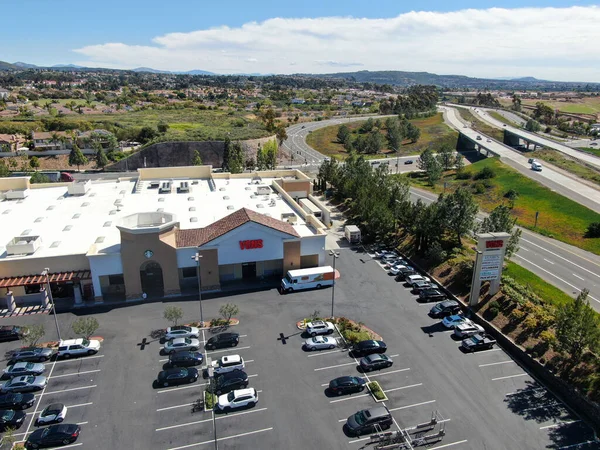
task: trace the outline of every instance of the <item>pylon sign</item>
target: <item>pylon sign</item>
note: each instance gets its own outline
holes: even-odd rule
[[[479,300],[479,294],[482,281],[490,281],[490,294],[498,293],[507,243],[510,238],[510,233],[501,233],[486,233],[476,234],[477,244],[477,253],[474,267],[469,305],[473,306],[477,304]]]

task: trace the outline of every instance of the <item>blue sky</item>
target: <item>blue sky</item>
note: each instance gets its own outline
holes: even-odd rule
[[[557,79],[600,81],[600,64],[594,56],[600,37],[600,8],[586,8],[592,1],[528,1],[524,3],[513,0],[498,2],[464,0],[458,1],[424,0],[414,3],[386,0],[371,2],[347,0],[249,1],[230,0],[226,2],[187,0],[177,1],[151,0],[141,1],[3,0],[2,15],[15,20],[4,20],[0,29],[0,60],[11,62],[21,61],[42,65],[68,63],[121,68],[144,66],[169,70],[202,69],[219,73],[259,72],[264,73],[327,72],[361,70],[424,70],[439,73],[457,73],[475,76],[533,76]]]

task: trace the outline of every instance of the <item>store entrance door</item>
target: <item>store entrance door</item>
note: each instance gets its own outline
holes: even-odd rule
[[[140,270],[141,283],[143,292],[150,298],[163,297],[164,295],[164,288],[162,268],[159,263],[152,261],[143,264]]]
[[[249,263],[243,263],[242,266],[242,278],[245,279],[252,279],[256,278],[256,264],[255,262],[251,262]]]

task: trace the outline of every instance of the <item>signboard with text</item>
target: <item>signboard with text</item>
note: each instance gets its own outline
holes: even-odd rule
[[[240,249],[242,250],[255,249],[259,249],[263,248],[263,240],[261,239],[257,239],[253,240],[245,240],[239,241]]]

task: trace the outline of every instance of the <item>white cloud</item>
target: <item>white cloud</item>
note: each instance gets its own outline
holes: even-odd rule
[[[88,59],[76,62],[81,65],[124,68],[144,66],[165,70],[183,70],[200,69],[221,73],[232,73],[258,70],[263,73],[326,73],[342,69],[426,71],[441,74],[462,74],[481,77],[528,76],[558,80],[585,81],[600,81],[600,58],[596,57],[600,40],[600,7],[578,7],[569,8],[471,9],[445,13],[420,11],[407,13],[391,18],[372,19],[345,17],[302,18],[296,19],[273,18],[262,22],[251,22],[234,29],[226,26],[184,33],[171,33],[154,38],[149,45],[128,45],[124,43],[110,43],[88,46],[73,50]]]

